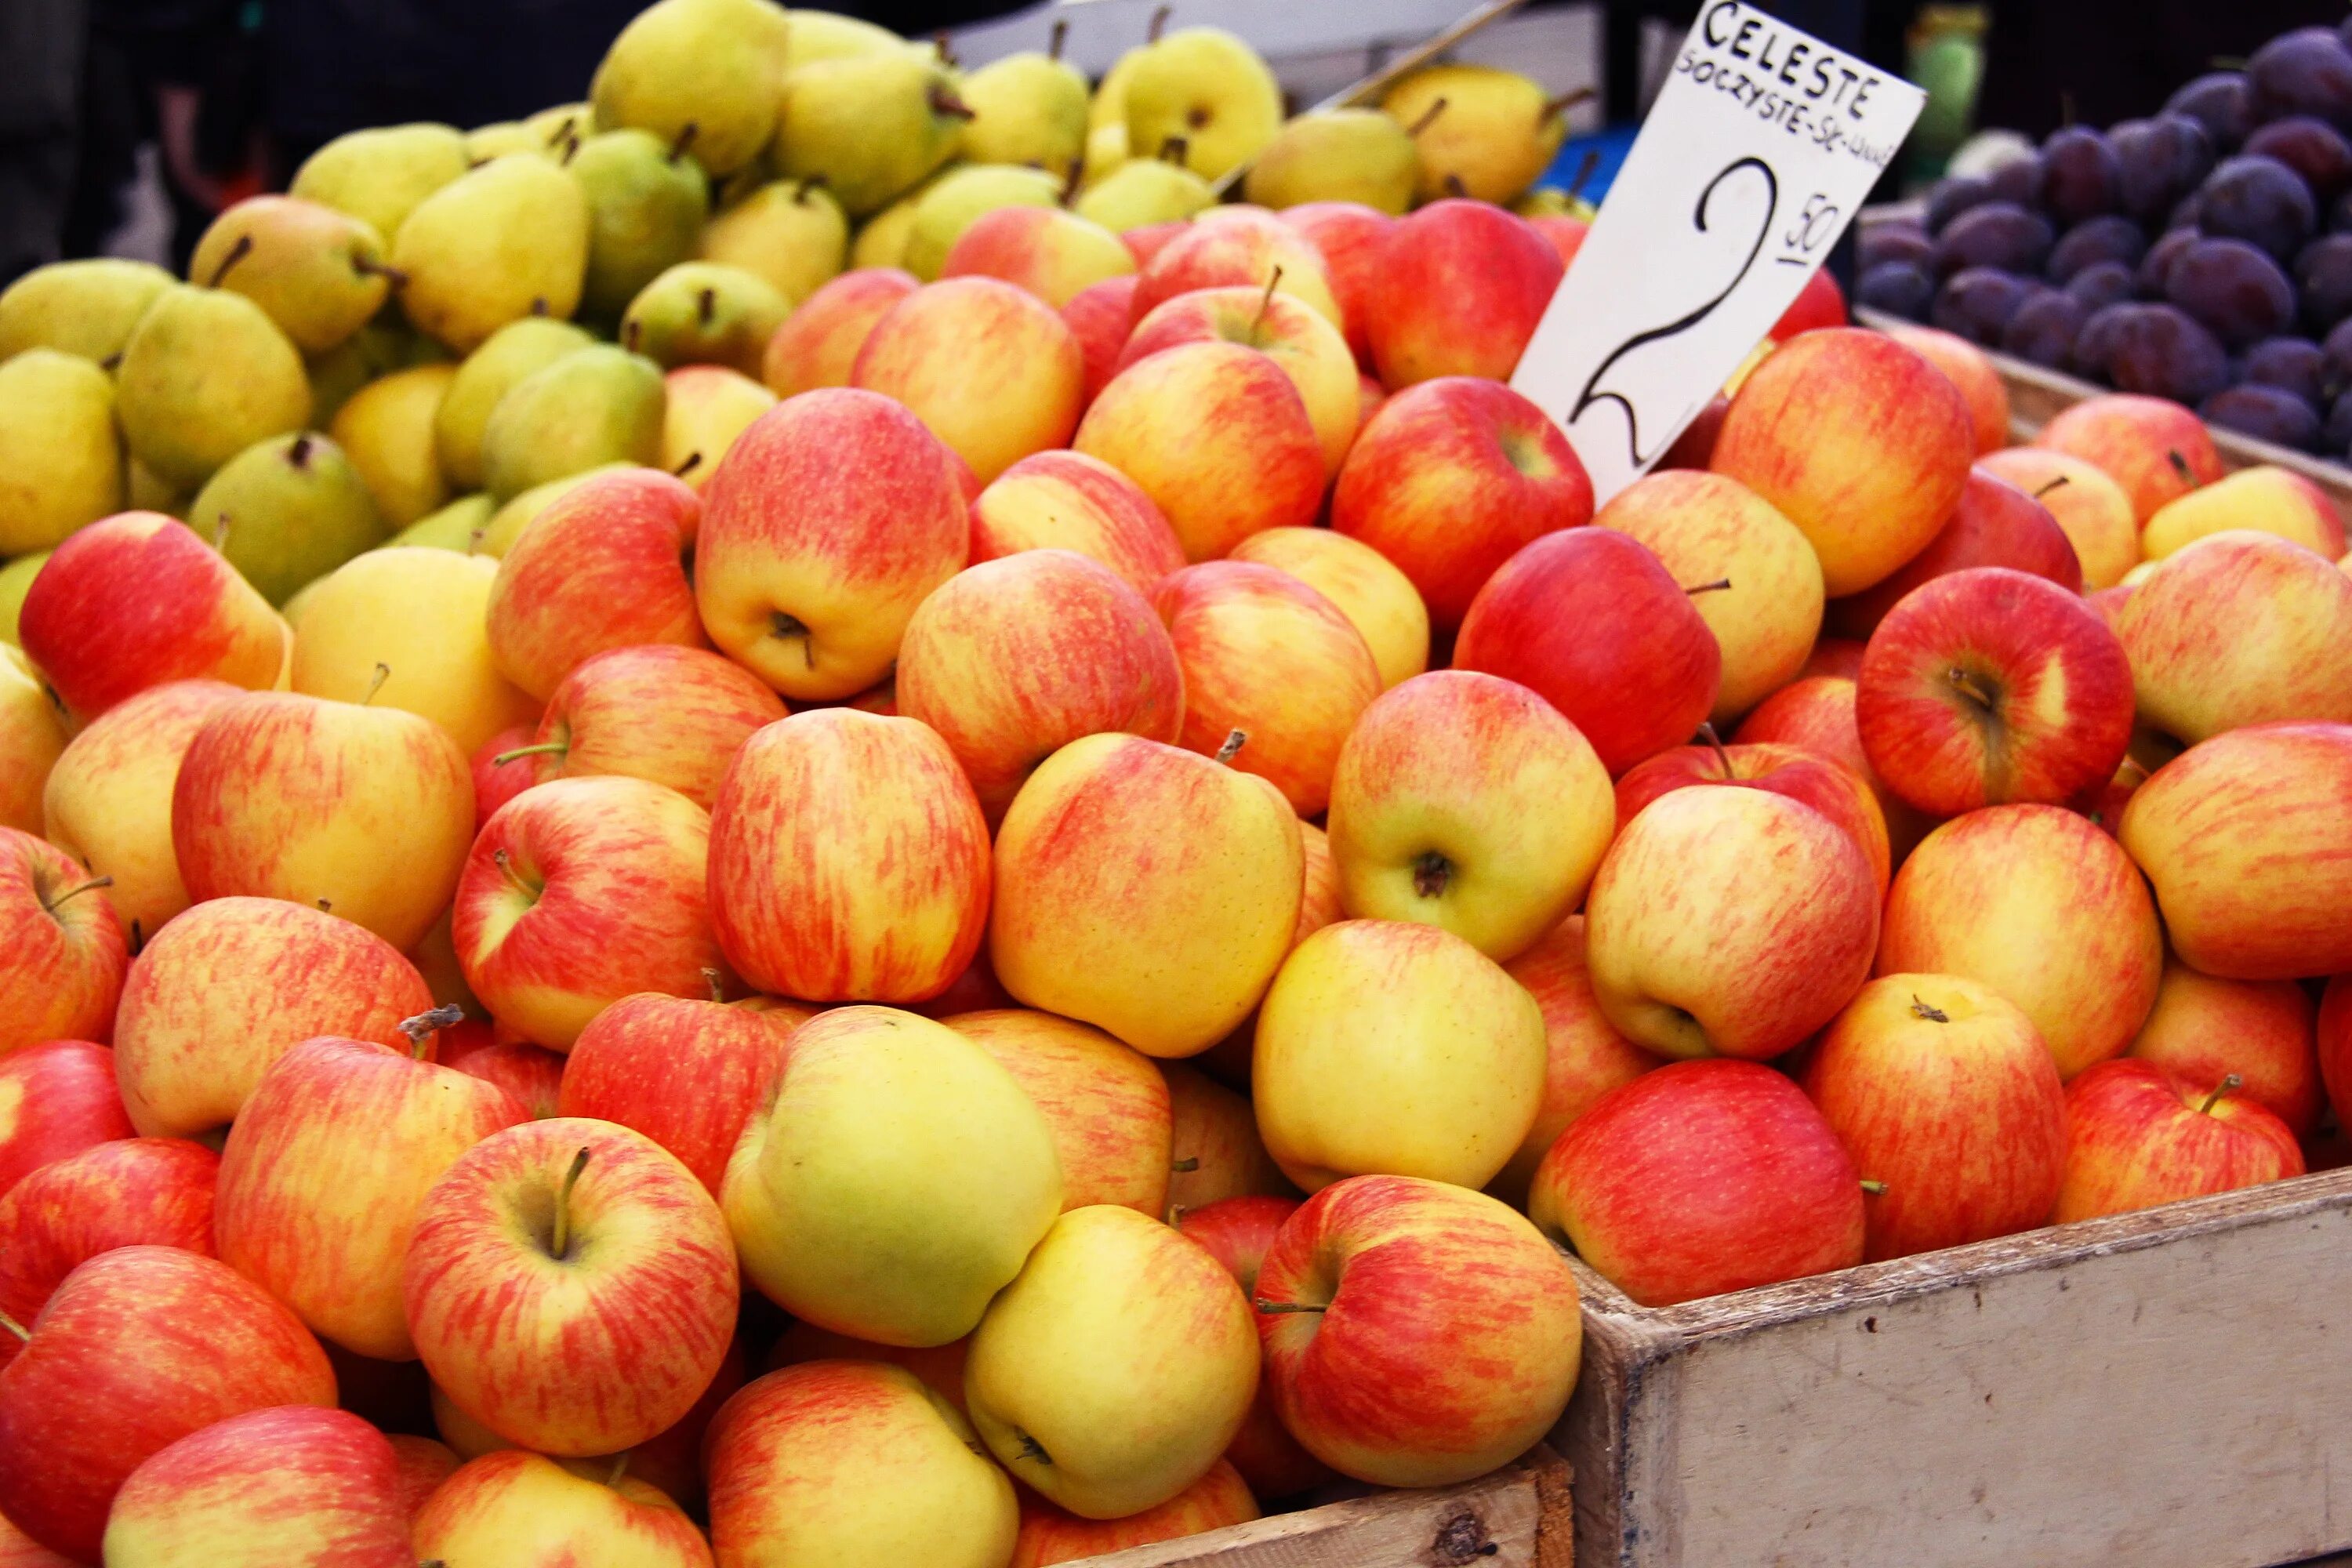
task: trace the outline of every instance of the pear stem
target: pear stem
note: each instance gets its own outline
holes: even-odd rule
[[[1601,155],[1598,150],[1589,150],[1582,157],[1577,173],[1570,182],[1568,193],[1571,197],[1578,197],[1598,170]]]
[[[1248,741],[1248,733],[1244,730],[1234,728],[1230,731],[1213,759],[1220,763],[1230,764]]]
[[[1587,87],[1578,89],[1549,100],[1542,105],[1538,120],[1539,125],[1554,118],[1567,110],[1595,97],[1594,89]]]
[[[1273,1315],[1293,1313],[1324,1313],[1328,1307],[1298,1303],[1277,1303],[1260,1297],[1254,1301],[1256,1310],[1263,1314]]]
[[[944,82],[934,82],[928,95],[929,106],[934,115],[968,121],[976,117],[975,111],[965,103]]]
[[[2069,476],[2060,475],[2033,490],[2032,494],[2034,499],[2038,500],[2068,484],[2070,480]]]
[[[615,1457],[614,1465],[604,1479],[604,1485],[609,1489],[617,1488],[627,1469],[631,1455],[631,1450],[624,1450]]]
[[[700,466],[704,460],[703,453],[698,449],[691,452],[681,461],[677,467],[670,471],[673,478],[683,479]]]
[[[1447,107],[1448,100],[1441,96],[1433,100],[1428,107],[1405,131],[1409,138],[1416,138],[1441,116]]]
[[[1051,31],[1047,57],[1050,60],[1058,61],[1065,45],[1068,30],[1068,21],[1066,17],[1057,19],[1054,24]]]
[[[1189,139],[1180,136],[1170,136],[1163,141],[1157,153],[1159,161],[1182,164],[1189,153]]]
[[[705,288],[698,291],[697,299],[697,324],[707,331],[714,319],[716,311],[716,296],[714,288]]]
[[[45,910],[53,914],[62,905],[89,891],[109,888],[113,885],[113,878],[102,875],[91,878],[72,887],[51,900],[43,900]]]
[[[1710,721],[1704,721],[1699,725],[1698,733],[1715,753],[1722,772],[1723,780],[1734,783],[1738,777],[1727,748]]]
[[[395,292],[404,288],[409,281],[409,274],[404,269],[363,257],[353,257],[353,270],[362,276],[383,277],[392,290]]]
[[[1147,28],[1147,42],[1156,44],[1160,38],[1172,12],[1172,5],[1163,5],[1155,9]]]
[[[410,1041],[412,1059],[422,1060],[428,1044],[439,1030],[453,1026],[463,1019],[463,1008],[455,1004],[446,1004],[401,1021],[395,1027]]]
[[[254,241],[249,233],[239,237],[228,253],[214,269],[207,281],[206,287],[217,289],[230,270],[250,255],[254,247]]]
[[[1276,264],[1271,270],[1250,329],[1252,342],[1255,347],[1274,296],[1283,277],[1283,268]]]
[[[1443,184],[1446,196],[1453,199],[1465,199],[1469,196],[1466,186],[1458,173],[1449,172],[1444,176]]]
[[[716,1005],[725,1001],[721,972],[715,966],[704,965],[699,972],[705,981],[709,993],[709,999]]]
[[[2225,1076],[2199,1106],[2199,1114],[2210,1114],[2218,1102],[2227,1095],[2242,1087],[2243,1080],[2240,1074],[2233,1072]]]
[[[570,1239],[569,1205],[574,1188],[591,1157],[591,1148],[583,1146],[578,1150],[557,1191],[551,1248],[552,1256],[560,1260],[565,1256]]]
[[[674,165],[685,156],[699,134],[699,124],[698,121],[688,121],[680,129],[673,142],[667,154],[667,161]]]
[[[498,754],[493,760],[493,766],[502,766],[521,757],[541,754],[560,754],[569,751],[568,742],[547,742],[520,747]]]
[[[289,464],[299,471],[306,471],[313,450],[313,437],[307,432],[298,436],[287,452]]]
[[[372,703],[390,677],[392,672],[388,664],[380,662],[375,665],[373,676],[359,704],[363,707]]]
[[[1703,584],[1685,588],[1686,595],[1695,595],[1713,592],[1729,590],[1733,585],[1732,580],[1727,576]]]
[[[20,1342],[28,1342],[31,1337],[30,1331],[5,1311],[0,1311],[0,1328],[15,1335]]]
[[[948,28],[942,27],[935,32],[933,37],[934,47],[940,61],[952,69],[958,68],[960,63],[952,49],[950,33]]]

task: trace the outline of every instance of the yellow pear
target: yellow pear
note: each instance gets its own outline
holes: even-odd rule
[[[1186,220],[1216,203],[1209,184],[1182,164],[1153,156],[1129,158],[1096,185],[1082,192],[1073,205],[1074,212],[1116,233],[1160,223]]]
[[[594,131],[593,110],[587,103],[581,101],[551,106],[527,117],[523,122],[538,140],[540,145],[562,158],[566,144],[582,144]]]
[[[698,237],[709,216],[709,180],[698,161],[641,130],[622,129],[592,135],[583,141],[568,166],[587,196],[590,222],[588,262],[582,300],[583,312],[602,322],[615,319],[635,295],[665,269],[693,256]]]
[[[0,361],[5,361],[30,348],[47,347],[104,363],[120,353],[141,316],[174,280],[168,271],[146,262],[109,258],[96,258],[54,263],[34,268],[0,291]]]
[[[607,464],[538,485],[497,506],[487,528],[482,531],[471,552],[500,559],[530,523],[557,499],[593,475],[629,466],[625,464]]]
[[[1122,119],[1095,127],[1088,132],[1085,146],[1080,179],[1081,189],[1091,188],[1129,160],[1130,151],[1126,124]]]
[[[1124,51],[1097,82],[1089,107],[1089,131],[1111,123],[1124,125],[1127,113],[1126,90],[1136,68],[1150,46],[1158,42],[1168,13],[1162,11],[1155,14],[1146,43]]]
[[[761,153],[773,132],[791,31],[785,12],[766,0],[657,0],[622,30],[597,68],[589,94],[598,131],[628,127],[648,132],[667,146],[687,148],[713,175],[727,176]]]
[[[903,258],[904,268],[927,282],[935,279],[956,239],[982,214],[1003,206],[1021,205],[1048,207],[1059,205],[1062,183],[1043,170],[1013,165],[970,164],[951,172],[926,192],[916,209]]]
[[[435,416],[457,373],[454,365],[436,363],[397,372],[369,384],[347,401],[331,424],[330,433],[354,464],[389,531],[400,529],[446,504],[451,488],[437,461],[435,436]]]
[[[447,360],[448,353],[442,345],[420,332],[395,309],[387,308],[335,347],[304,358],[313,396],[312,428],[326,428],[344,402],[366,384],[394,371]]]
[[[388,533],[357,468],[331,439],[310,432],[268,438],[235,457],[209,479],[191,505],[188,521],[274,605],[282,605],[298,590],[382,541]]]
[[[923,195],[934,184],[963,165],[954,164],[866,220],[858,229],[851,246],[848,262],[851,268],[903,268],[908,240],[911,233],[915,214]]]
[[[774,392],[752,378],[718,364],[691,364],[671,371],[666,378],[667,394],[661,465],[698,491],[703,489],[738,436],[779,400]]]
[[[116,373],[117,415],[131,451],[166,482],[192,489],[236,453],[268,437],[300,430],[311,416],[313,398],[302,361],[292,344],[259,306],[238,293],[177,285],[160,296],[130,336]]]
[[[822,60],[903,51],[906,40],[884,26],[853,16],[813,9],[788,10],[785,64],[788,70]]]
[[[588,237],[587,204],[581,184],[570,173],[538,156],[509,154],[487,163],[424,199],[404,222],[393,245],[392,263],[406,276],[400,302],[416,326],[460,353],[470,353],[503,324],[533,314],[569,319],[578,305],[585,270]]]
[[[125,510],[158,511],[177,517],[184,516],[187,504],[193,498],[193,489],[173,485],[164,480],[133,456],[129,458],[125,465]]]
[[[667,368],[693,363],[727,365],[754,377],[760,373],[768,342],[791,311],[791,302],[764,279],[740,268],[712,262],[683,262],[654,279],[630,304],[621,326],[621,345]]]
[[[820,179],[850,216],[863,216],[881,210],[954,156],[969,110],[957,95],[950,71],[907,50],[818,60],[793,71],[786,84],[770,157],[781,175],[793,180]]]
[[[387,241],[395,235],[404,219],[425,196],[465,175],[470,164],[462,133],[448,126],[426,121],[352,132],[324,144],[297,170],[289,187],[290,195],[330,206],[364,221]]]
[[[964,127],[961,155],[977,163],[1037,164],[1065,179],[1087,147],[1089,98],[1085,78],[1058,57],[1067,22],[1058,22],[1049,52],[1024,51],[995,60],[967,75],[958,92],[973,115]]]
[[[1393,86],[1383,100],[1382,110],[1412,132],[1419,163],[1416,195],[1423,202],[1454,195],[1507,205],[1528,190],[1551,163],[1566,135],[1565,103],[1549,100],[1541,85],[1518,73],[1486,66],[1449,63],[1415,71]]]
[[[546,318],[528,317],[503,326],[460,363],[436,413],[435,447],[443,473],[455,487],[478,489],[483,482],[481,436],[498,402],[519,382],[571,353],[593,345],[594,338],[574,324]]]
[[[263,308],[299,350],[316,354],[351,338],[384,303],[393,276],[383,260],[383,240],[362,219],[301,198],[261,195],[236,204],[219,216],[198,241],[190,262],[191,276],[209,285],[244,294]]]
[[[1132,149],[1155,152],[1175,138],[1184,141],[1183,163],[1212,182],[1255,157],[1274,139],[1284,120],[1281,89],[1270,68],[1248,44],[1223,29],[1202,26],[1179,29],[1147,47],[1124,85],[1126,117]]]
[[[48,558],[50,552],[43,551],[19,557],[0,567],[0,642],[14,647],[19,646],[18,622],[24,600],[33,580]]]
[[[1402,215],[1411,206],[1420,166],[1413,138],[1395,119],[1377,110],[1344,108],[1304,113],[1288,121],[1249,169],[1243,187],[1249,202],[1275,209],[1318,201],[1353,201],[1391,215]]]
[[[477,165],[505,155],[519,153],[540,157],[551,162],[557,157],[557,150],[549,147],[529,125],[518,121],[492,122],[466,132],[465,143],[469,162]]]
[[[799,302],[844,268],[848,247],[848,224],[840,204],[822,185],[784,180],[762,185],[740,202],[715,215],[702,233],[698,252],[703,260],[728,264],[764,279],[789,305]]]
[[[468,756],[500,731],[535,721],[542,706],[503,679],[490,657],[487,627],[488,605],[499,565],[492,558],[429,548],[389,547],[359,556],[329,574],[311,590],[295,641],[291,670],[292,690],[352,702],[400,709],[434,721]],[[379,665],[391,672],[377,686]]]
[[[89,360],[47,348],[35,348],[0,363],[0,557],[47,550],[87,523],[124,509],[124,458],[114,422],[115,387],[110,378]]]
[[[660,456],[665,398],[661,370],[650,360],[608,344],[576,351],[520,382],[500,399],[483,431],[482,454],[487,489],[500,500],[510,500],[533,487],[614,461],[655,464]]]
[[[487,532],[496,510],[496,502],[485,491],[473,491],[421,518],[386,542],[385,547],[430,547],[473,554],[481,536]]]

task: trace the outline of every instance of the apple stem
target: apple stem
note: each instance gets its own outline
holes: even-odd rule
[[[713,1003],[723,1003],[725,999],[721,973],[716,966],[701,966],[699,972],[705,981],[709,993],[709,999]]]
[[[1235,728],[1231,730],[1213,759],[1220,763],[1230,764],[1247,742],[1249,736],[1244,730]]]
[[[525,756],[541,754],[559,754],[568,751],[568,742],[548,742],[527,745],[498,754],[493,760],[493,766],[503,766],[513,761]]]
[[[1888,1191],[1887,1184],[1874,1179],[1864,1179],[1858,1184],[1865,1194],[1872,1195],[1883,1195]]]
[[[1726,782],[1736,782],[1738,778],[1736,769],[1726,747],[1711,721],[1702,721],[1697,731],[1715,753]]]
[[[2178,449],[2168,448],[2166,453],[2168,462],[2179,478],[2185,483],[2194,486],[2195,482],[2194,474],[2185,458]]]
[[[570,1240],[569,1206],[573,1190],[591,1157],[591,1148],[584,1146],[578,1150],[557,1191],[551,1248],[552,1256],[559,1260],[563,1259]]]
[[[685,156],[699,134],[699,121],[688,121],[681,127],[667,153],[667,161],[674,165]]]
[[[390,677],[392,673],[389,664],[379,662],[375,665],[373,676],[360,702],[361,707],[372,703]]]
[[[1595,89],[1585,86],[1559,95],[1546,101],[1542,106],[1538,120],[1539,125],[1595,96]]]
[[[1441,898],[1450,884],[1454,867],[1449,858],[1438,851],[1429,849],[1414,858],[1412,863],[1413,887],[1417,895],[1423,898]]]
[[[2033,490],[2032,494],[2034,499],[2038,500],[2070,483],[2070,476],[2059,475]]]
[[[114,879],[110,876],[96,876],[77,884],[53,899],[44,900],[44,909],[53,914],[59,907],[83,893],[111,887]]]
[[[531,886],[515,868],[509,852],[502,847],[494,851],[493,861],[513,887],[527,897],[536,901],[540,890]]]
[[[299,436],[288,449],[287,457],[289,465],[299,471],[306,471],[313,450],[313,437],[306,433]]]
[[[2240,1074],[2233,1072],[2226,1075],[2199,1106],[2199,1114],[2210,1114],[2219,1101],[2231,1092],[2242,1088],[2243,1080]]]
[[[631,1450],[624,1450],[615,1457],[614,1462],[604,1483],[608,1489],[616,1488],[626,1472],[631,1456]]]
[[[428,1043],[439,1030],[453,1026],[464,1019],[463,1008],[456,1004],[446,1004],[401,1021],[395,1027],[410,1041],[412,1059],[422,1060]]]
[[[1058,61],[1065,45],[1068,29],[1068,21],[1066,17],[1055,20],[1051,30],[1047,58],[1052,60]]]
[[[1970,672],[1955,666],[1947,671],[1947,681],[1957,690],[1989,713],[1995,710],[1999,705],[1996,695]]]
[[[1277,264],[1271,270],[1250,329],[1252,344],[1255,346],[1272,300],[1280,283],[1284,269]]]
[[[250,255],[254,247],[254,242],[250,233],[240,236],[228,253],[215,268],[207,280],[206,288],[217,289],[230,270]]]
[[[715,288],[705,288],[698,291],[697,299],[697,319],[698,326],[707,330],[715,317],[716,306]]]
[[[1147,31],[1147,42],[1156,44],[1160,38],[1172,12],[1172,6],[1164,5],[1156,8],[1150,21]]]
[[[488,528],[477,528],[469,531],[467,554],[471,555],[479,553],[480,547],[487,535]]]
[[[1945,1012],[1925,1002],[1915,994],[1912,999],[1912,1010],[1918,1018],[1941,1024],[1949,1022],[1949,1016]]]
[[[929,92],[929,105],[933,115],[968,121],[975,118],[975,112],[965,103],[943,82],[935,82]]]
[[[1328,1310],[1327,1306],[1311,1305],[1304,1303],[1279,1303],[1259,1297],[1254,1302],[1256,1310],[1263,1314],[1273,1315],[1293,1313],[1322,1313]]]
[[[1684,590],[1687,595],[1695,595],[1713,592],[1729,590],[1733,585],[1732,581],[1727,576],[1706,583],[1687,587]]]
[[[5,1311],[0,1311],[0,1328],[13,1334],[21,1342],[29,1342],[31,1336],[29,1331]]]
[[[1200,1168],[1200,1160],[1196,1157],[1183,1157],[1171,1161],[1171,1171],[1177,1173],[1188,1173],[1195,1172]]]
[[[1416,138],[1439,118],[1446,109],[1448,100],[1441,96],[1433,100],[1424,111],[1406,128],[1407,136]]]

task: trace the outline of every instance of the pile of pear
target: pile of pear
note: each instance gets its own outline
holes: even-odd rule
[[[698,483],[734,437],[791,385],[762,384],[766,344],[796,304],[847,268],[898,268],[929,281],[977,216],[1008,205],[1055,207],[1101,234],[1105,272],[1133,269],[1119,233],[1192,218],[1235,176],[1252,204],[1358,201],[1391,214],[1448,195],[1563,211],[1562,193],[1534,188],[1565,133],[1560,104],[1528,78],[1485,67],[1441,64],[1397,82],[1379,107],[1286,114],[1275,73],[1244,41],[1214,27],[1153,28],[1093,87],[1054,49],[1020,53],[964,73],[941,50],[851,17],[755,0],[658,0],[620,33],[580,102],[467,131],[427,122],[363,130],[329,142],[299,168],[286,195],[256,196],[224,211],[200,239],[184,282],[149,264],[107,258],[60,263],[31,271],[0,296],[0,632],[11,644],[24,592],[49,550],[78,527],[130,508],[182,517],[293,620],[304,588],[361,552],[394,543],[498,554],[566,485],[611,464],[660,465]]]

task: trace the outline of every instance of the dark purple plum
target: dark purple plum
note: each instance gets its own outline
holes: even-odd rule
[[[2093,310],[2067,290],[2049,290],[2031,296],[2019,305],[2002,331],[1999,346],[2006,353],[2053,369],[2063,369],[2069,363],[2075,338]]]
[[[2330,330],[2321,342],[2325,363],[2324,378],[2326,384],[2352,389],[2352,317]]]
[[[2199,193],[2191,193],[2174,206],[2165,221],[2165,231],[2198,227],[2201,207]]]
[[[2140,263],[2136,275],[2137,290],[2144,299],[2155,300],[2164,298],[2166,278],[2172,264],[2186,247],[2202,237],[2192,227],[2172,229],[2158,237]]]
[[[2328,401],[2325,353],[2317,343],[2305,338],[2277,337],[2259,342],[2247,351],[2241,363],[2240,376],[2242,383],[2280,387],[2318,408]]]
[[[2206,237],[2186,247],[2171,265],[2166,278],[2166,299],[2217,335],[2228,348],[2238,350],[2290,329],[2294,320],[2296,301],[2294,287],[2282,268],[2265,252],[2240,239]]]
[[[1881,262],[1864,270],[1856,282],[1855,303],[1910,321],[1924,321],[1927,316],[1937,289],[1926,268],[1912,262],[1897,260]]]
[[[2332,27],[2308,26],[2277,36],[2258,48],[2249,59],[2246,70],[2247,107],[2252,123],[2257,125],[2294,115],[2313,115],[2342,129],[2352,129],[2352,50]]]
[[[1976,176],[1951,176],[1937,182],[1928,195],[1925,215],[1926,226],[1931,234],[1938,234],[1956,218],[1969,209],[1993,198],[1989,182]]]
[[[2119,324],[2106,356],[2108,380],[2121,391],[2167,398],[2194,405],[2229,384],[2230,367],[2227,353],[2218,338],[2185,312],[2168,304],[2145,304],[2113,308],[2133,313]]]
[[[2298,174],[2318,201],[2325,202],[2352,184],[2352,142],[2327,122],[2305,114],[2268,122],[2253,131],[2244,147],[2245,153],[2273,157]]]
[[[2206,236],[2246,240],[2282,261],[2291,258],[2315,229],[2316,209],[2310,189],[2294,171],[2272,158],[2242,153],[2221,162],[2198,192],[2198,226]]]
[[[2124,122],[2109,131],[2109,142],[2116,153],[2122,178],[2122,210],[2147,223],[2160,222],[2177,204],[2193,192],[2217,161],[2212,139],[2201,122],[2187,115],[2167,112],[2150,120]]]
[[[2137,303],[2123,303],[2096,310],[2084,321],[2075,338],[2071,353],[2071,366],[2077,374],[2097,380],[2106,380],[2113,354],[2126,325],[2147,306]]]
[[[2119,209],[2122,200],[2122,172],[2116,153],[2103,133],[2084,126],[2067,126],[2055,131],[2042,142],[2041,176],[2036,190],[2037,205],[2059,224],[2069,226]]]
[[[2352,234],[2329,234],[2315,239],[2297,255],[2294,270],[2301,301],[2302,319],[2307,330],[2321,334],[2352,314]]]
[[[1930,314],[1931,324],[1986,347],[1998,345],[2009,321],[2030,293],[2046,287],[1991,267],[1967,268],[1946,280],[1937,293]]]
[[[2297,450],[2309,451],[2316,449],[2324,431],[2321,417],[2313,406],[2293,393],[2273,385],[2250,384],[2228,388],[2204,399],[2198,406],[2199,416],[2210,425]]]
[[[2168,113],[2179,113],[2200,121],[2220,153],[2233,153],[2243,142],[2252,127],[2244,74],[2238,71],[2215,71],[2194,79],[2173,93],[2163,107]]]
[[[2009,203],[1982,203],[1961,215],[1941,232],[1937,239],[1934,268],[1940,278],[1966,268],[1990,267],[2030,276],[2041,273],[2055,239],[2050,223],[2041,216]]]
[[[2063,285],[2086,267],[2101,262],[2118,262],[2134,267],[2147,252],[2149,243],[2144,231],[2130,217],[2111,214],[2089,218],[2065,232],[2054,244],[2045,271],[2051,280]]]
[[[2006,201],[2030,207],[2035,205],[2042,176],[2043,162],[2040,153],[2028,151],[2021,153],[1999,164],[1985,176],[1992,199]]]
[[[2338,394],[2330,405],[2322,431],[2322,452],[2340,458],[2352,455],[2352,389]]]
[[[2326,216],[2326,226],[2329,233],[2352,232],[2352,190],[2347,190],[2337,196],[2328,206]]]
[[[1857,268],[1864,272],[1884,261],[1906,261],[1926,268],[1930,263],[1935,244],[1924,229],[1913,226],[1884,224],[1863,230],[1857,241],[1855,257]]]
[[[2076,272],[2064,285],[2064,292],[2082,301],[2090,311],[2133,300],[2138,294],[2135,268],[2119,262],[2105,261],[2095,263]]]

